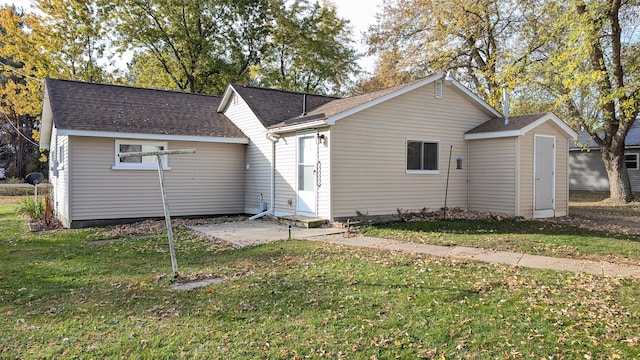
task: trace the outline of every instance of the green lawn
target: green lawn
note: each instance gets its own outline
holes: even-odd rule
[[[64,230],[41,233],[26,233],[24,221],[14,213],[15,205],[0,205],[0,358],[129,358],[160,359],[189,358],[212,359],[243,358],[289,359],[308,358],[388,359],[397,358],[503,359],[568,359],[637,358],[640,354],[640,283],[636,280],[616,280],[588,275],[536,270],[330,245],[301,241],[284,241],[238,250],[223,249],[184,230],[175,231],[180,272],[194,276],[220,276],[226,280],[221,284],[189,291],[172,291],[166,274],[172,272],[164,236],[91,245],[88,241],[101,238],[100,230]]]
[[[640,235],[610,233],[579,228],[575,226],[547,221],[525,220],[506,220],[431,221],[419,222],[393,223],[371,226],[361,229],[363,233],[370,236],[390,238],[403,241],[451,246],[467,246],[551,256],[601,260],[640,264]]]

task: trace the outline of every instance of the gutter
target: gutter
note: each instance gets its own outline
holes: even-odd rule
[[[323,126],[328,126],[327,121],[323,120],[319,120],[321,121],[304,122],[292,125],[280,127],[280,128],[271,128],[271,134],[276,135],[282,133],[290,132],[312,128],[322,127]]]
[[[255,215],[249,218],[249,220],[254,220],[270,214],[271,216],[275,217],[275,187],[276,157],[275,159],[276,151],[276,144],[279,140],[281,136],[270,133],[266,133],[266,138],[271,141],[272,145],[272,156],[271,179],[271,189],[270,204],[270,209],[263,212]]]

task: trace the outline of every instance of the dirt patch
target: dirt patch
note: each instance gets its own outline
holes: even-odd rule
[[[0,205],[15,204],[19,204],[22,200],[23,196],[0,196]]]
[[[102,232],[95,234],[103,237],[112,238],[116,238],[166,230],[166,224],[164,220],[146,220],[139,222],[130,224],[114,226],[112,230],[106,232]],[[190,219],[184,218],[171,218],[171,224],[173,228],[187,228],[191,226],[218,224],[230,222],[243,221],[247,219],[247,216],[241,215],[235,216],[222,216]]]
[[[42,231],[54,230],[58,229],[62,229],[63,227],[62,223],[58,220],[54,218],[48,223],[43,219],[37,219],[27,218],[29,230],[33,232]]]
[[[603,231],[616,234],[636,235],[640,235],[640,222],[637,216],[600,213],[582,212],[575,212],[577,213],[564,217],[551,219],[553,222],[571,225],[586,229],[597,231]]]
[[[613,203],[606,197],[602,199],[602,193],[584,193],[571,196],[569,216],[557,219],[556,221],[573,224],[573,225],[592,230],[605,231],[612,233],[625,234],[640,234],[640,202],[636,201],[623,204]]]

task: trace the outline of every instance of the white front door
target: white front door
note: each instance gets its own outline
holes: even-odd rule
[[[545,136],[534,136],[534,174],[535,186],[534,217],[550,217],[554,216],[555,190],[555,137]]]
[[[296,213],[301,215],[314,216],[316,212],[316,171],[317,151],[315,134],[298,135],[298,153],[297,158],[298,162],[297,171],[298,176],[296,209]]]

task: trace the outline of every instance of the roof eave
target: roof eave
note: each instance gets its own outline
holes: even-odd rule
[[[523,128],[523,133],[525,133],[545,122],[550,120],[564,131],[574,141],[578,139],[578,134],[565,123],[561,120],[553,113],[547,113],[539,119],[533,122],[527,126]]]
[[[352,115],[389,100],[408,92],[419,88],[444,77],[444,73],[440,73],[427,78],[412,85],[405,87],[393,92],[362,104],[352,108],[330,116],[327,120],[328,125],[334,125],[337,121]]]
[[[320,127],[324,127],[329,125],[326,118],[318,121],[304,123],[294,124],[277,128],[268,129],[270,134],[279,134],[296,131],[315,128]]]
[[[236,92],[232,85],[233,84],[229,84],[226,89],[223,95],[223,97],[217,110],[217,112],[222,113],[226,107],[231,98],[232,95]]]
[[[46,80],[45,82],[44,91],[43,108],[41,116],[40,137],[39,145],[40,149],[50,149],[50,142],[53,126],[53,116],[50,103],[48,94],[48,90]]]
[[[464,135],[464,140],[469,140],[490,139],[497,138],[512,137],[521,136],[525,133],[520,130],[512,130],[510,131],[497,131],[491,132],[473,133]]]
[[[519,129],[509,130],[501,130],[488,132],[468,133],[464,135],[464,140],[488,139],[518,136],[522,136],[547,121],[551,121],[564,131],[573,141],[577,140],[578,134],[562,121],[553,113],[547,113],[531,123]]]
[[[501,117],[504,115],[490,105],[466,87],[456,80],[451,78],[446,78],[446,75],[444,75],[445,79],[446,79],[445,84],[449,84],[454,86],[466,96],[471,100],[477,104],[484,110],[490,114],[496,117]]]
[[[158,134],[146,133],[128,133],[120,132],[98,131],[86,130],[64,129],[58,129],[58,135],[67,136],[82,136],[89,137],[112,138],[129,139],[152,140],[179,141],[201,142],[216,143],[249,144],[249,139],[245,137],[223,137],[211,136],[189,135]]]
[[[453,86],[473,102],[477,104],[488,113],[496,117],[500,117],[503,115],[456,80],[449,77],[444,73],[439,73],[434,75],[416,83],[370,101],[355,107],[330,116],[327,121],[328,125],[333,125],[339,120],[347,117],[394,98],[401,95],[432,83],[439,80],[443,80],[446,85]]]

